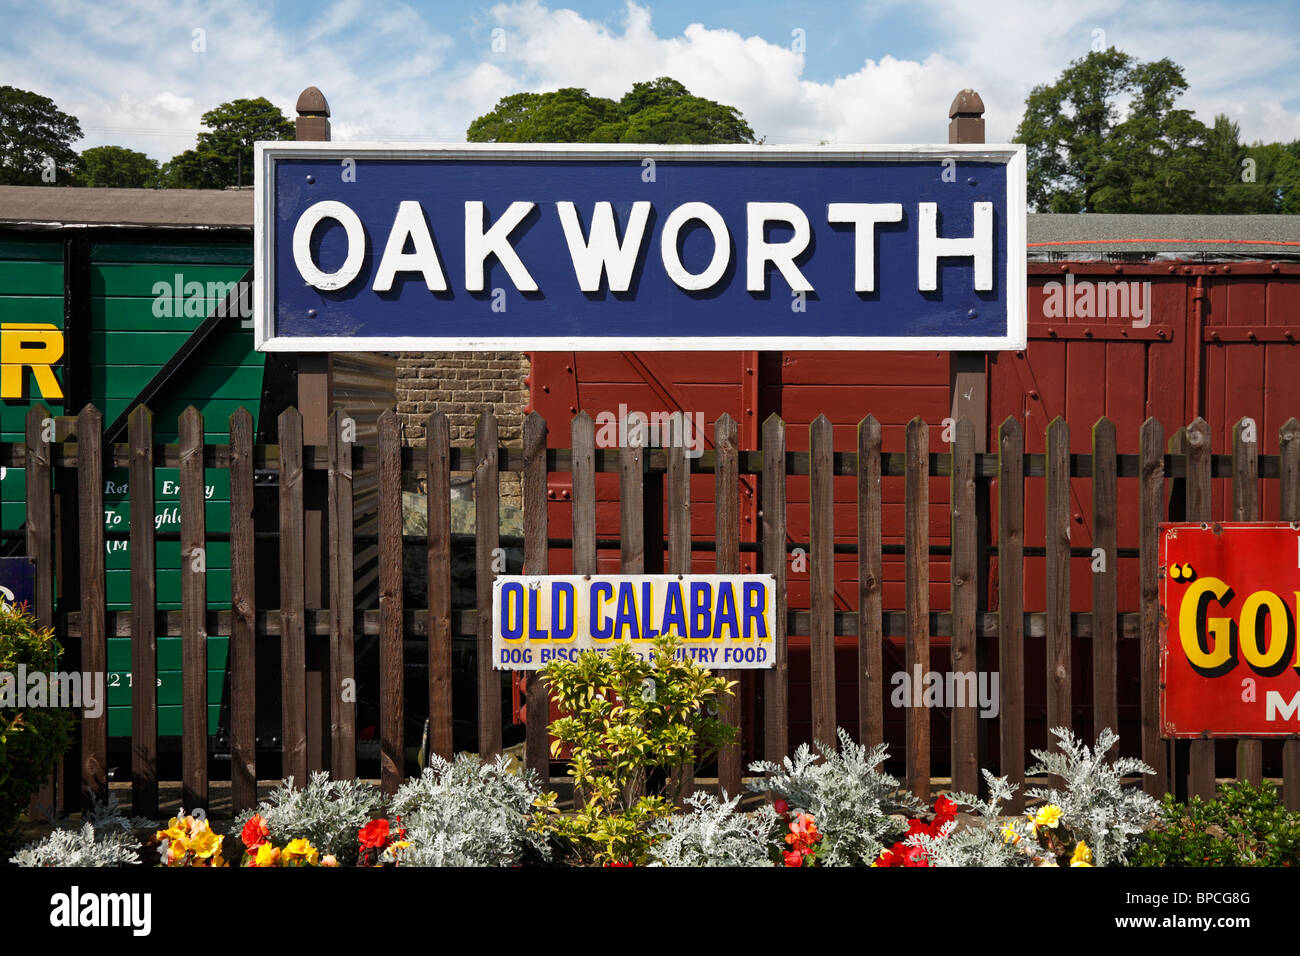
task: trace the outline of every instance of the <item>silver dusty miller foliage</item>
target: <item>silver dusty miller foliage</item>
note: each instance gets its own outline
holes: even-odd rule
[[[1032,788],[1026,794],[1062,807],[1064,821],[1082,837],[1093,852],[1095,866],[1124,865],[1129,837],[1139,834],[1158,816],[1160,804],[1138,788],[1121,786],[1123,778],[1129,775],[1154,773],[1153,769],[1139,759],[1120,757],[1108,763],[1105,755],[1120,739],[1109,728],[1103,729],[1091,749],[1076,738],[1066,727],[1052,728],[1052,734],[1059,739],[1062,752],[1030,751],[1039,763],[1026,772],[1031,775],[1052,774],[1064,779],[1066,789]]]
[[[805,743],[779,765],[768,761],[753,762],[750,771],[765,774],[765,778],[747,783],[747,788],[757,792],[774,791],[789,803],[791,810],[800,809],[812,814],[823,837],[818,849],[818,863],[830,866],[870,865],[879,855],[887,842],[907,828],[890,814],[912,812],[922,809],[915,797],[901,789],[898,780],[876,769],[887,757],[887,748],[883,743],[870,748],[856,744],[844,729],[838,729],[839,751],[819,741],[812,749]]]
[[[393,797],[390,812],[399,816],[411,845],[402,852],[401,864],[417,866],[509,866],[519,863],[526,853],[545,859],[550,851],[543,837],[529,830],[528,810],[542,790],[536,773],[528,769],[518,774],[510,771],[508,758],[499,754],[493,763],[482,763],[475,755],[459,754],[452,763],[434,754],[421,776],[402,785]]]
[[[769,804],[752,813],[736,813],[739,796],[727,800],[725,791],[721,799],[706,792],[695,792],[685,802],[691,812],[672,816],[655,823],[654,832],[665,836],[650,849],[651,866],[684,867],[756,867],[773,865],[769,853],[769,846],[779,818]]]
[[[295,839],[306,838],[322,855],[333,854],[344,864],[355,862],[359,850],[358,831],[367,824],[384,801],[381,792],[371,784],[360,780],[330,780],[327,773],[319,771],[312,774],[306,787],[296,788],[291,776],[254,811],[265,819],[272,844],[283,845]],[[238,834],[253,813],[239,817],[233,832]]]
[[[141,844],[132,834],[137,829],[153,829],[153,822],[144,818],[129,818],[122,813],[116,795],[110,793],[105,803],[95,799],[92,810],[79,828],[65,827],[55,830],[45,837],[26,846],[10,859],[11,864],[21,867],[107,867],[138,864]]]
[[[952,801],[971,810],[977,819],[958,831],[956,820],[946,824],[937,837],[919,833],[903,841],[908,845],[921,847],[926,853],[928,865],[932,867],[1004,867],[1033,865],[1033,856],[1023,852],[1005,837],[1001,815],[1003,805],[1011,798],[1018,785],[1008,783],[1007,777],[997,777],[987,770],[982,770],[990,794],[985,801],[965,792],[954,792],[948,795]]]

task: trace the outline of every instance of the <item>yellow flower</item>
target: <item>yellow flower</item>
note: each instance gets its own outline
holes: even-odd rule
[[[254,863],[258,867],[271,867],[276,865],[280,855],[280,850],[269,843],[264,843],[258,847]]]
[[[188,830],[178,818],[171,818],[167,829],[157,832],[156,837],[159,840],[166,838],[171,842],[182,841],[186,840],[189,835]]]
[[[300,865],[317,866],[319,859],[318,852],[305,837],[288,842],[283,852],[286,865]]]
[[[170,866],[180,865],[190,848],[184,839],[177,839],[169,841],[167,848],[167,865]]]
[[[205,827],[197,832],[191,840],[189,846],[197,858],[206,859],[219,853],[223,839],[224,838],[213,833],[210,829]]]
[[[1073,853],[1070,864],[1073,867],[1079,866],[1084,867],[1092,867],[1093,854],[1084,841],[1079,841]]]
[[[1058,805],[1050,804],[1040,808],[1033,820],[1035,826],[1044,826],[1050,828],[1056,828],[1060,820],[1063,813],[1062,809]]]
[[[1001,831],[1005,842],[1014,845],[1019,843],[1021,838],[1015,827],[1014,822],[1007,821]]]

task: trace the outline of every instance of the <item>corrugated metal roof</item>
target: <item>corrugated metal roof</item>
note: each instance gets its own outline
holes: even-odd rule
[[[33,186],[0,186],[0,224],[32,228],[56,228],[70,226],[168,227],[251,228],[253,223],[253,197],[251,189],[212,190],[45,187]]]
[[[1029,214],[1027,235],[1029,258],[1095,258],[1099,256],[1178,258],[1228,257],[1273,258],[1300,256],[1300,216],[1276,215],[1133,215],[1111,214]]]

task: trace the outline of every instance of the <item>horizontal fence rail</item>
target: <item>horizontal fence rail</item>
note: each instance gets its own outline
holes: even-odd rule
[[[185,806],[204,806],[209,798],[209,635],[229,635],[229,724],[232,804],[237,812],[254,805],[258,775],[257,715],[278,711],[283,774],[303,779],[314,766],[313,739],[336,778],[358,773],[357,639],[378,639],[378,774],[390,793],[408,773],[407,747],[451,757],[453,742],[453,639],[475,648],[476,747],[484,757],[502,750],[502,677],[491,668],[491,595],[501,547],[521,547],[524,573],[547,573],[555,549],[569,550],[574,574],[596,573],[598,551],[618,548],[622,573],[642,573],[658,548],[672,573],[689,573],[695,553],[711,551],[718,572],[737,572],[744,552],[777,578],[776,666],[754,678],[762,705],[747,713],[735,699],[722,712],[754,752],[780,760],[791,745],[790,635],[806,636],[808,709],[815,738],[834,740],[838,694],[850,693],[861,741],[872,745],[886,738],[887,657],[911,672],[930,672],[939,638],[958,676],[996,666],[1003,691],[994,734],[973,700],[946,708],[952,786],[975,791],[981,765],[1024,782],[1028,690],[1044,688],[1047,725],[1074,727],[1085,704],[1093,727],[1118,727],[1122,712],[1139,714],[1140,739],[1124,743],[1158,771],[1143,781],[1149,793],[1164,793],[1185,772],[1189,793],[1214,792],[1215,744],[1198,740],[1182,751],[1159,737],[1157,524],[1168,517],[1166,497],[1176,482],[1187,521],[1259,519],[1260,480],[1277,479],[1278,520],[1300,521],[1300,423],[1292,418],[1278,432],[1278,454],[1261,454],[1238,426],[1231,454],[1212,454],[1209,425],[1200,418],[1167,437],[1155,419],[1142,424],[1135,454],[1118,454],[1116,427],[1105,418],[1090,425],[1092,454],[1070,453],[1070,426],[1058,418],[1046,427],[1044,452],[1026,454],[1023,426],[1010,418],[999,427],[996,453],[977,453],[971,422],[954,422],[949,452],[930,452],[930,425],[918,418],[907,425],[903,450],[883,449],[879,421],[863,418],[854,452],[834,450],[831,422],[822,416],[809,425],[809,452],[787,451],[785,423],[774,415],[763,424],[760,449],[739,449],[737,424],[727,415],[716,421],[714,447],[693,459],[681,448],[597,448],[592,417],[582,412],[558,428],[571,448],[547,448],[550,425],[534,412],[525,419],[522,448],[501,447],[493,414],[480,416],[472,447],[453,447],[445,415],[428,416],[425,446],[403,447],[395,409],[380,415],[374,447],[354,444],[345,414],[330,416],[327,445],[304,445],[302,416],[292,407],[279,416],[276,445],[254,445],[252,415],[240,408],[224,423],[229,443],[206,443],[204,417],[192,407],[178,420],[175,443],[156,443],[154,415],[143,405],[131,411],[125,443],[103,444],[103,416],[90,405],[73,419],[36,407],[28,414],[25,442],[0,443],[0,465],[26,469],[26,522],[19,530],[37,567],[37,617],[79,648],[81,670],[107,672],[109,638],[131,638],[131,777],[135,813],[158,812],[158,639],[180,637],[182,790]],[[326,607],[308,606],[305,517],[312,474],[328,482]],[[907,785],[922,795],[932,786],[935,710],[910,706],[902,718]],[[530,674],[524,685],[525,763],[549,779],[548,700],[542,681]],[[83,802],[107,788],[108,719],[84,716],[78,745]],[[107,610],[105,552],[114,541],[129,542],[131,608]],[[413,741],[405,718],[407,666],[414,659],[427,667],[428,736]],[[127,531],[104,528],[104,472],[127,470],[131,511]],[[225,469],[230,479],[230,531],[207,528],[204,469]],[[180,609],[159,610],[157,547],[175,541],[180,547]],[[155,528],[157,470],[179,468],[179,534]],[[596,474],[618,474],[620,536],[597,538]],[[378,543],[378,607],[357,607],[353,568],[357,548]],[[500,478],[507,471],[523,476],[523,536],[500,534]],[[1071,545],[1072,479],[1090,480],[1094,549]],[[707,541],[692,540],[692,475],[712,475],[716,515]],[[1137,479],[1139,546],[1119,547],[1119,480]],[[474,607],[453,606],[453,546],[473,544]],[[403,478],[426,480],[427,533],[403,532]],[[453,531],[451,475],[473,475],[475,531]],[[229,609],[209,608],[209,550],[229,544]],[[272,637],[280,649],[277,699],[258,701],[257,646]],[[883,478],[902,480],[903,541],[883,541]],[[807,477],[808,541],[790,536],[786,480]],[[427,607],[406,607],[403,599],[406,552],[424,553]],[[558,472],[572,478],[570,527],[551,527],[548,476]],[[759,476],[760,516],[752,541],[742,539],[739,500],[744,475]],[[353,488],[363,482],[378,489],[375,531],[361,535],[354,526]],[[1300,739],[1281,744],[1285,800],[1300,806]],[[836,556],[856,555],[856,606],[837,605]],[[835,527],[837,477],[855,477],[854,528]],[[1244,740],[1236,747],[1237,776],[1258,780],[1264,767],[1260,741]],[[1119,559],[1138,559],[1139,607],[1120,607]],[[905,605],[886,607],[883,560],[902,557]],[[732,794],[741,788],[742,747],[718,755],[718,783]],[[809,606],[789,606],[791,559],[807,559]],[[1071,559],[1093,557],[1097,547],[1110,559],[1087,583],[1071,580]],[[311,694],[309,647],[327,646],[325,693]],[[982,562],[997,559],[996,610],[982,607]],[[274,477],[274,525],[259,521],[256,488]],[[666,505],[666,539],[646,540],[645,511]],[[1120,646],[1133,646],[1141,677],[1135,694],[1120,666]],[[1231,481],[1232,514],[1213,515],[1215,478]],[[1044,592],[1026,594],[1026,559],[1045,562]],[[1026,540],[1028,488],[1044,502],[1033,543]],[[951,543],[932,541],[931,523],[946,508]],[[948,501],[931,502],[931,478],[948,478]],[[930,608],[935,584],[950,593],[949,611]],[[931,581],[934,557],[949,559],[949,580]],[[76,582],[55,607],[54,584],[61,574]],[[1071,595],[1088,591],[1091,611],[1072,610]],[[664,498],[651,494],[647,476],[664,475]],[[997,511],[986,532],[979,525],[983,502]],[[1082,673],[1091,699],[1077,700],[1075,676]],[[269,573],[279,586],[269,593],[256,584]],[[1029,673],[1027,647],[1045,669]],[[852,674],[845,674],[843,651],[857,660]],[[258,605],[270,593],[278,607]]]

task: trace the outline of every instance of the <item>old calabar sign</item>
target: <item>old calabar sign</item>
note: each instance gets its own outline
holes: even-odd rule
[[[258,143],[256,150],[256,339],[261,350],[618,349],[1008,349],[1025,347],[1025,147],[954,145],[906,147],[712,147],[455,145],[406,148],[337,143]]]

